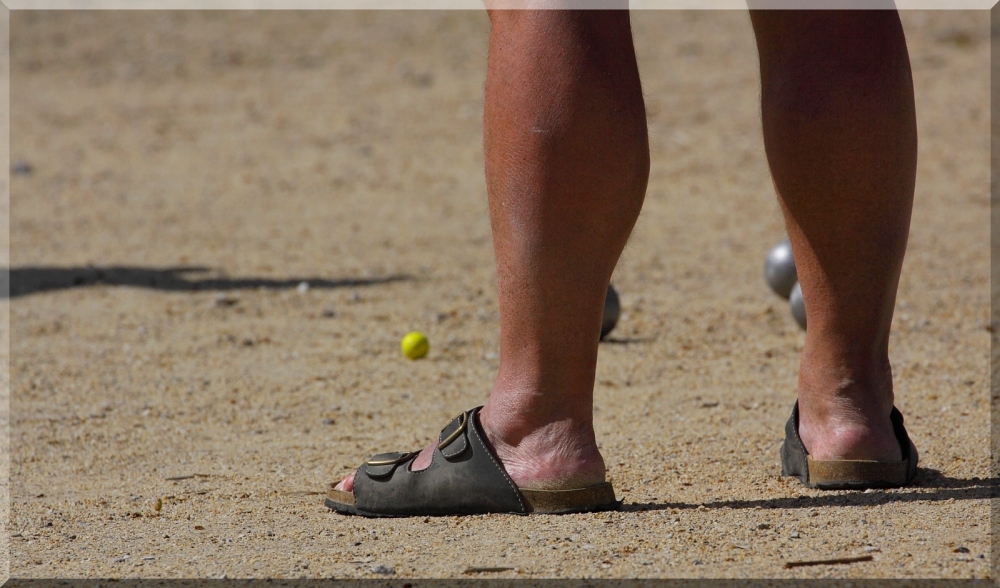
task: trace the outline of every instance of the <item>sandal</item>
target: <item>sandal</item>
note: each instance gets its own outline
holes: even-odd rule
[[[785,428],[786,436],[781,448],[782,476],[796,476],[806,487],[822,489],[859,489],[900,487],[910,484],[916,475],[918,454],[904,427],[902,414],[894,407],[890,415],[895,435],[901,447],[903,460],[896,462],[885,462],[869,460],[814,460],[807,452],[798,434],[799,414],[797,401]]]
[[[377,454],[360,467],[356,475],[353,493],[330,488],[324,504],[338,513],[374,517],[429,516],[464,515],[495,513],[538,514],[555,514],[589,512],[617,509],[622,503],[615,498],[612,484],[607,482],[583,488],[563,490],[534,490],[518,488],[509,477],[487,444],[477,417],[481,406],[463,413],[450,422],[441,433],[429,467],[417,472],[409,468],[419,452]]]

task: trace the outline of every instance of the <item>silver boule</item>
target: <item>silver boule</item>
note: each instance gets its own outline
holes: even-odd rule
[[[620,302],[619,297],[615,289],[609,284],[606,296],[604,307],[602,325],[600,337],[603,340],[614,328],[620,316]]]
[[[789,240],[786,239],[771,248],[767,255],[764,268],[766,281],[773,291],[783,298],[788,299],[792,289],[797,281],[796,268]]]
[[[805,331],[807,322],[806,316],[806,312],[800,284],[796,281],[790,293],[789,300],[792,315],[800,327]]]

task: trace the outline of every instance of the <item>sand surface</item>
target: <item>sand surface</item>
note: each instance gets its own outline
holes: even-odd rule
[[[915,78],[920,135],[917,195],[891,350],[899,406],[923,458],[916,487],[892,491],[820,492],[779,476],[778,448],[792,403],[803,333],[761,277],[764,254],[784,236],[760,140],[756,55],[747,14],[738,12],[639,12],[632,16],[649,116],[653,164],[646,205],[614,278],[624,306],[621,321],[601,350],[596,389],[598,438],[624,510],[608,514],[371,520],[335,515],[321,504],[326,487],[375,452],[420,448],[458,412],[485,401],[497,366],[497,298],[483,176],[480,121],[489,22],[480,12],[138,13],[12,13],[11,136],[11,453],[10,574],[14,577],[793,577],[984,578],[990,573],[989,502],[997,480],[990,474],[989,13],[904,13]],[[415,328],[431,338],[431,354],[417,363],[401,357],[398,340]],[[784,562],[871,554],[869,562],[784,569]],[[476,566],[511,569],[465,575]]]

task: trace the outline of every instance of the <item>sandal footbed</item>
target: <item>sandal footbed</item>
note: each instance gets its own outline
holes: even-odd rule
[[[907,481],[907,465],[906,461],[892,462],[884,462],[868,460],[816,460],[807,455],[809,483],[818,488],[843,488],[884,486],[888,487],[905,485]]]
[[[548,514],[583,512],[614,509],[621,504],[616,500],[613,488],[611,483],[605,482],[592,486],[578,489],[562,490],[541,490],[519,489],[531,513]]]
[[[335,489],[329,489],[327,496],[327,501],[346,506],[355,506],[355,501],[353,492],[349,492]]]
[[[561,490],[520,490],[521,496],[528,505],[530,514],[564,514],[613,510],[618,508],[622,502],[617,500],[611,483],[605,483],[579,489]],[[344,514],[359,514],[367,516],[428,516],[419,514],[405,515],[387,515],[358,510],[353,493],[334,489],[330,489],[324,502],[327,507]]]

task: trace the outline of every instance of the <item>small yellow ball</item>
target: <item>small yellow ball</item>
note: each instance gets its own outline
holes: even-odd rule
[[[429,344],[428,340],[422,333],[414,331],[404,336],[401,342],[401,348],[404,355],[411,360],[419,359],[425,356],[429,350]]]

